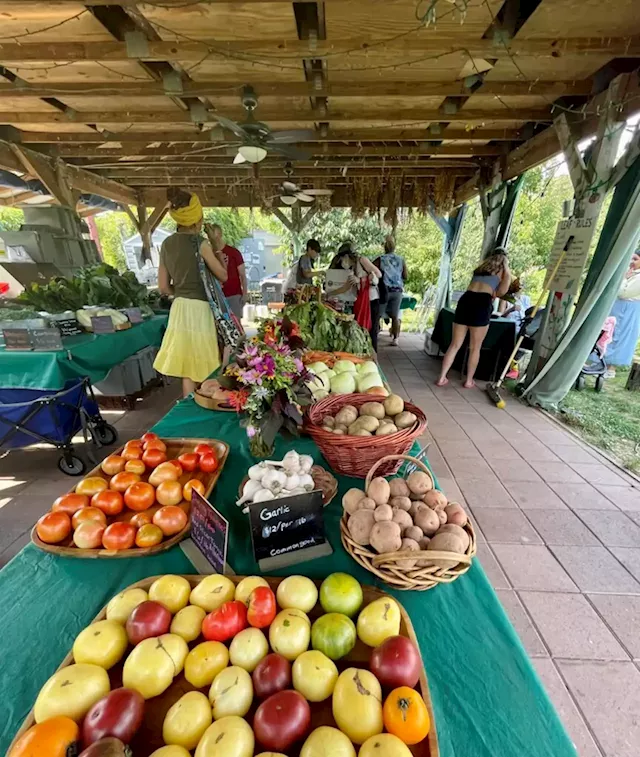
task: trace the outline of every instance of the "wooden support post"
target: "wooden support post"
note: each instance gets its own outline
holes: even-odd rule
[[[57,161],[53,167],[44,157],[33,151],[26,150],[21,146],[13,143],[9,143],[10,148],[27,173],[40,180],[56,203],[75,209],[75,199],[66,174],[65,165],[62,161]]]
[[[629,391],[640,391],[640,362],[634,362],[631,368],[625,387]]]
[[[272,208],[272,213],[289,231],[293,233],[293,228],[292,221],[286,217],[286,215],[278,208]]]

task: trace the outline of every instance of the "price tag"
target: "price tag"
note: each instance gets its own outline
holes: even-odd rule
[[[262,571],[267,571],[284,567],[331,554],[333,550],[326,539],[323,520],[323,504],[321,491],[317,490],[312,492],[260,503],[249,504],[249,513],[254,556]]]
[[[91,323],[94,334],[101,334],[114,333],[115,329],[112,318],[109,316],[91,316]]]
[[[57,328],[44,328],[40,329],[33,329],[31,332],[33,347],[35,351],[58,351],[63,349],[63,346],[60,333]]]
[[[5,350],[14,350],[29,351],[33,349],[31,338],[31,335],[28,329],[3,329],[3,335],[5,342]]]
[[[63,337],[79,335],[83,333],[83,332],[76,318],[67,318],[63,319],[55,320],[55,324]]]
[[[229,572],[226,568],[226,564],[228,541],[229,524],[222,514],[217,510],[203,497],[193,489],[191,503],[191,540],[213,568],[216,573],[222,574]]]
[[[143,319],[140,307],[134,307],[132,308],[127,308],[123,309],[124,314],[127,316],[131,324],[138,324],[143,322]]]

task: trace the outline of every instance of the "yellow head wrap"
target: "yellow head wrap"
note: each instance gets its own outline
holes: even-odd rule
[[[195,225],[203,219],[203,212],[201,202],[196,194],[192,192],[189,205],[185,207],[169,211],[170,215],[177,225],[187,227]]]

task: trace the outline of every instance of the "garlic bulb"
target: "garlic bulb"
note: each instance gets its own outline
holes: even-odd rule
[[[300,476],[299,484],[304,490],[308,492],[313,491],[316,487],[313,479],[311,475],[307,473]]]
[[[286,453],[282,461],[282,466],[287,473],[288,474],[298,473],[300,466],[299,461],[300,457],[296,451],[292,450]]]
[[[249,479],[245,484],[242,491],[242,497],[238,500],[236,504],[241,505],[248,501],[252,501],[254,496],[257,492],[263,488],[263,487],[260,481],[252,479]]]
[[[265,488],[277,493],[282,490],[285,484],[287,476],[283,471],[273,470],[269,469],[264,475],[262,481],[262,486]]]
[[[275,499],[275,495],[271,490],[267,489],[260,489],[255,495],[253,501],[255,503],[269,501]]]
[[[284,485],[284,489],[288,491],[292,491],[300,486],[300,478],[298,474],[292,474],[287,476]]]
[[[310,473],[314,463],[313,458],[309,455],[301,455],[299,458],[300,473]]]
[[[264,463],[260,463],[250,467],[248,471],[249,478],[253,480],[261,481],[263,477],[268,470],[268,466]]]

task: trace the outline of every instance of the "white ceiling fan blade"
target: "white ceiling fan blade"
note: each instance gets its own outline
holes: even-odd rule
[[[333,190],[327,189],[318,189],[310,188],[308,189],[301,190],[305,193],[312,196],[330,196],[333,192]]]
[[[294,196],[299,200],[305,202],[313,202],[314,198],[309,194],[305,192],[307,191],[299,191],[301,192],[296,192]]]
[[[287,195],[282,195],[281,197],[280,195],[280,200],[285,204],[290,206],[294,205],[297,201],[297,198],[293,196]]]
[[[245,158],[242,156],[240,152],[238,152],[235,157],[233,161],[234,166],[235,165],[240,164],[247,162]]]

